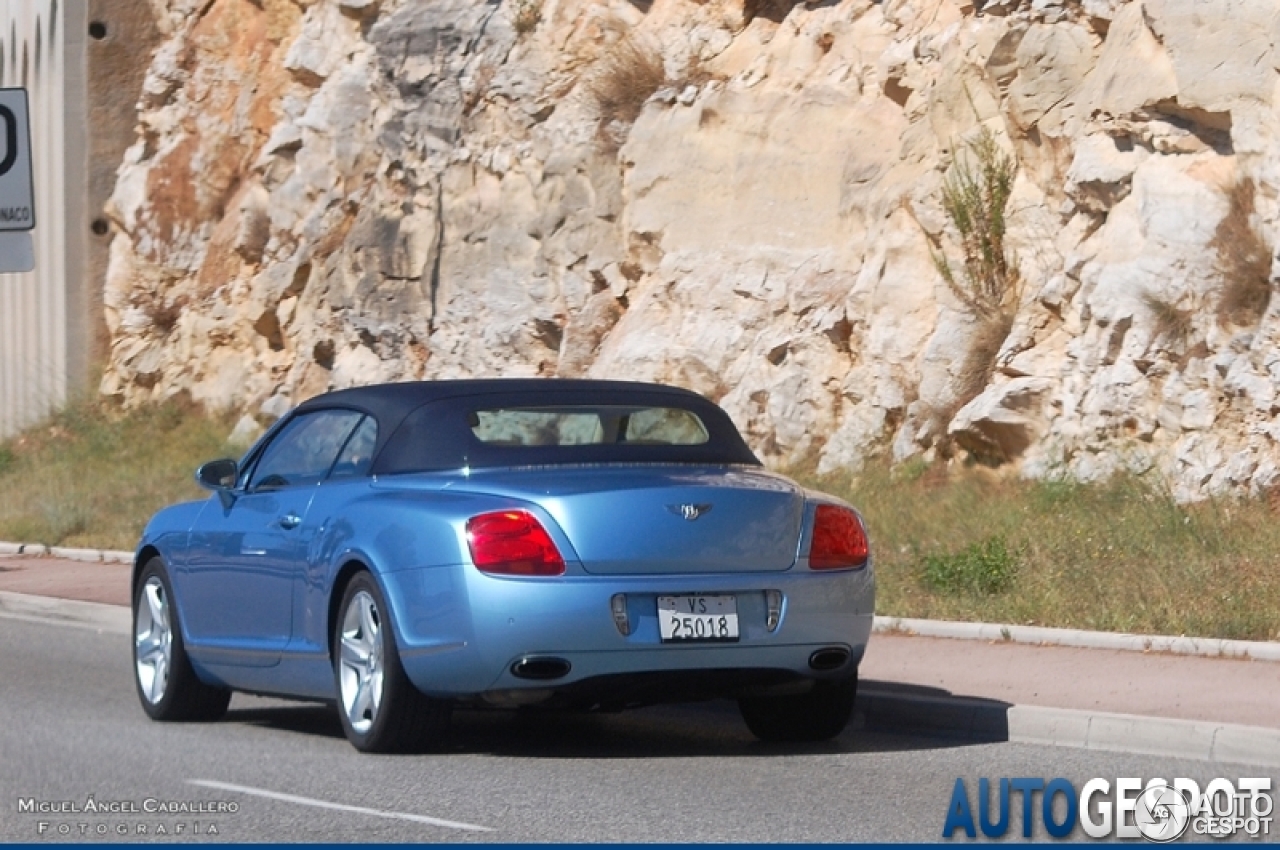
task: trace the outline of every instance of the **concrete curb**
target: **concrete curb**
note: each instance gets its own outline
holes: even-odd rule
[[[1261,661],[1280,661],[1280,642],[1218,639],[1102,632],[1072,629],[875,616],[873,630],[878,633],[891,633],[926,637],[1018,643],[1022,644],[1146,652],[1163,652],[1180,655],[1249,659]],[[50,556],[91,563],[133,563],[134,553],[129,551],[57,547],[0,541],[0,555]]]
[[[104,550],[83,548],[49,547],[42,544],[19,543],[0,541],[0,555],[51,556],[71,560],[96,563],[133,563],[134,553],[122,550]]]
[[[1192,759],[1202,761],[1280,767],[1280,729],[1011,704],[979,698],[922,696],[885,689],[865,687],[859,691],[857,707],[869,729],[930,735],[974,742],[1008,742],[1071,747]],[[131,611],[126,607],[0,591],[0,617],[92,629],[100,633],[124,636],[132,634]]]
[[[1280,767],[1280,729],[1102,712],[1008,704],[997,701],[958,697],[928,697],[867,688],[859,692],[858,708],[863,714],[867,728],[891,732],[925,734],[974,742],[1011,742],[1191,759],[1210,762]]]
[[[101,633],[127,635],[132,633],[131,611],[128,607],[0,591],[0,617],[93,629]]]
[[[874,631],[880,633],[894,633],[938,638],[983,640],[991,642],[1006,642],[1046,646],[1054,646],[1146,652],[1164,652],[1181,655],[1236,658],[1264,661],[1280,661],[1280,642],[1217,639],[1102,632],[1004,624],[974,623],[875,616]]]

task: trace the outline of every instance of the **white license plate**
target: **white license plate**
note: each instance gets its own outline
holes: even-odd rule
[[[686,641],[735,641],[739,638],[738,619],[735,596],[730,595],[715,596],[659,596],[657,600],[660,635],[663,642]]]

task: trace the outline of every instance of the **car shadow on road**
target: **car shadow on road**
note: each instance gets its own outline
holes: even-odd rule
[[[956,696],[942,689],[864,679],[850,727],[833,741],[808,744],[759,742],[748,730],[732,700],[646,707],[617,713],[592,713],[528,709],[513,711],[461,709],[455,712],[449,753],[559,759],[593,758],[783,757],[944,749],[1007,740],[1006,702]],[[344,738],[334,706],[237,697],[237,703],[223,721],[333,739]]]
[[[866,679],[860,683],[858,708],[868,729],[922,735],[968,743],[989,743],[1009,740],[1008,711],[1012,704],[1001,700],[955,694],[942,688]]]
[[[239,724],[321,737],[343,739],[344,733],[334,707],[330,705],[311,703],[294,702],[245,696],[237,694],[234,699],[233,706],[226,714],[222,722]]]

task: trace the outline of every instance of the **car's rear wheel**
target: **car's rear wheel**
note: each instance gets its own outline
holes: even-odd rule
[[[334,628],[332,643],[340,720],[349,741],[361,752],[431,751],[441,748],[447,740],[451,711],[449,702],[428,698],[416,689],[405,673],[398,654],[388,608],[376,582],[367,571],[355,575],[345,589]]]
[[[135,684],[143,708],[152,719],[162,721],[215,721],[225,713],[231,697],[231,691],[205,684],[196,676],[186,652],[171,586],[163,561],[157,556],[147,563],[139,577],[133,603]]]
[[[853,676],[842,680],[816,682],[812,690],[803,694],[783,696],[743,698],[739,700],[740,711],[747,726],[756,737],[765,741],[800,742],[824,741],[839,735],[850,720],[856,695],[857,677],[856,671]]]

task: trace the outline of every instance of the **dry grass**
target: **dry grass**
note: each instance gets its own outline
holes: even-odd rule
[[[1101,485],[1003,480],[984,470],[927,466],[918,462],[895,472],[873,467],[857,479],[798,477],[855,503],[866,516],[876,558],[879,614],[1241,639],[1280,639],[1280,523],[1265,499],[1177,506],[1157,482],[1126,476]]]
[[[144,312],[151,324],[161,336],[166,336],[173,331],[182,315],[188,306],[189,299],[184,296],[170,297],[158,290],[137,296],[136,305]]]
[[[232,424],[204,416],[185,406],[172,403],[126,413],[107,401],[73,403],[48,421],[0,444],[0,540],[132,550],[150,514],[166,504],[207,495],[193,483],[192,474],[199,462],[230,453],[224,442]]]
[[[999,312],[989,316],[976,316],[976,326],[968,341],[966,352],[953,379],[953,397],[950,403],[932,410],[927,414],[933,424],[935,436],[933,444],[942,458],[954,457],[956,444],[946,432],[947,426],[961,409],[985,389],[995,371],[997,356],[1011,329],[1013,318],[1010,312]],[[1004,456],[995,456],[972,445],[964,446],[977,461],[996,467],[1011,459]]]
[[[534,31],[541,20],[541,0],[515,0],[513,7],[513,26],[517,34],[525,35]]]
[[[1248,327],[1257,325],[1269,306],[1272,294],[1271,271],[1271,247],[1253,223],[1256,189],[1251,178],[1234,182],[1227,190],[1229,204],[1228,213],[1219,224],[1210,245],[1215,253],[1214,268],[1222,281],[1218,307],[1218,319],[1221,324]]]
[[[966,403],[976,397],[988,384],[994,371],[997,356],[1011,329],[1013,317],[1011,312],[1000,311],[990,315],[978,315],[977,327],[970,339],[965,358],[956,377],[956,389],[957,399],[964,399],[955,406],[953,413]]]
[[[1192,311],[1182,309],[1174,302],[1154,293],[1147,292],[1142,294],[1142,302],[1152,316],[1156,336],[1164,338],[1170,345],[1184,345],[1190,337],[1194,328]]]
[[[611,46],[600,60],[588,82],[588,91],[595,104],[602,122],[617,121],[627,125],[635,121],[649,97],[667,82],[662,54],[656,46],[641,38],[628,36]]]

